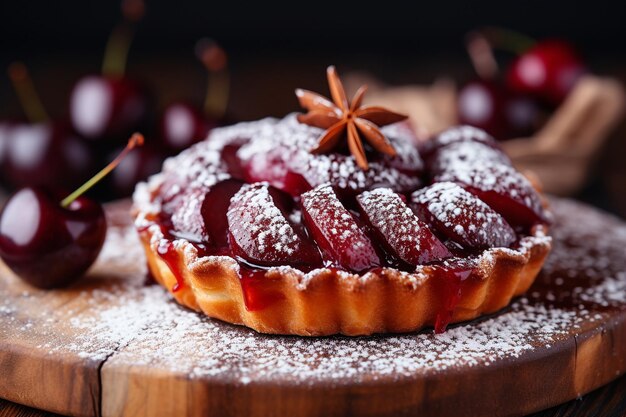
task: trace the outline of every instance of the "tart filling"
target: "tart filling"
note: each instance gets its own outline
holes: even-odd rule
[[[281,120],[267,119],[214,130],[207,140],[166,161],[162,172],[137,188],[134,198],[134,213],[154,277],[184,305],[229,322],[246,325],[262,332],[312,335],[342,333],[351,335],[415,330],[430,325],[442,332],[448,323],[470,319],[506,306],[513,296],[523,293],[532,283],[550,247],[550,238],[546,236],[548,216],[536,191],[521,174],[494,185],[488,170],[512,169],[493,141],[473,140],[468,131],[482,138],[482,132],[464,126],[438,136],[448,138],[457,131],[460,139],[420,154],[406,125],[393,125],[383,129],[390,142],[407,151],[394,158],[372,155],[367,172],[362,170],[346,154],[314,155],[308,152],[322,131],[299,123],[293,114]],[[463,173],[482,168],[487,172],[472,182]],[[457,181],[439,181],[438,176],[456,174]],[[513,206],[504,217],[498,210],[502,204]],[[467,159],[467,147],[481,147]],[[491,198],[480,198],[482,189],[492,193]]]
[[[513,296],[523,293],[532,283],[550,249],[550,238],[545,235],[550,217],[537,190],[511,164],[494,139],[477,129],[465,126],[449,129],[420,147],[403,116],[379,107],[361,106],[364,88],[349,102],[333,67],[328,72],[332,101],[309,91],[297,90],[297,97],[309,113],[245,123],[213,130],[207,139],[165,162],[162,172],[137,188],[134,197],[134,214],[154,278],[167,287],[182,304],[228,322],[243,324],[263,332],[314,335],[340,333],[352,335],[416,330],[430,324],[440,333],[451,322],[470,319],[506,306]]]

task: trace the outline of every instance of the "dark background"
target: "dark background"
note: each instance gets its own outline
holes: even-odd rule
[[[200,37],[209,36],[219,41],[229,53],[235,86],[233,107],[243,117],[257,117],[263,114],[279,114],[296,105],[290,92],[294,86],[317,82],[323,88],[322,69],[329,64],[372,71],[390,82],[427,82],[440,73],[462,78],[472,73],[464,51],[463,36],[470,29],[486,25],[496,25],[520,31],[536,38],[564,37],[576,44],[598,72],[616,69],[626,60],[626,1],[573,2],[569,1],[457,1],[387,1],[362,3],[294,1],[285,4],[262,1],[248,2],[224,1],[148,1],[145,18],[140,24],[129,58],[128,72],[151,82],[161,102],[166,102],[178,93],[202,97],[204,86],[203,69],[194,59],[193,45]],[[11,60],[20,59],[29,64],[46,103],[59,111],[74,79],[81,74],[98,71],[107,37],[120,18],[119,1],[95,1],[63,0],[59,1],[2,1],[0,7],[0,63],[4,68]],[[252,101],[269,93],[265,84],[282,79],[270,108],[253,110],[238,102],[241,85]],[[7,77],[0,77],[0,105],[17,109]]]
[[[228,53],[232,83],[229,111],[234,120],[253,119],[268,115],[279,116],[298,108],[292,91],[296,86],[326,92],[324,69],[329,64],[337,64],[342,75],[351,70],[370,71],[390,84],[427,83],[442,75],[451,76],[460,83],[474,75],[464,48],[464,35],[471,29],[488,25],[500,26],[525,33],[536,39],[551,37],[565,38],[575,44],[594,72],[626,81],[626,1],[448,1],[385,1],[364,3],[293,1],[285,4],[262,1],[247,2],[223,1],[147,1],[146,15],[139,25],[130,51],[127,69],[129,74],[146,82],[151,88],[159,106],[183,97],[200,103],[205,93],[206,74],[192,52],[198,38],[209,36],[217,40]],[[111,30],[120,20],[119,2],[75,0],[45,1],[4,1],[0,2],[0,68],[5,68],[12,60],[23,60],[28,66],[49,113],[56,117],[66,114],[68,97],[73,83],[84,74],[99,72],[104,48]],[[626,148],[626,136],[623,127],[610,141],[585,189],[578,197],[626,216],[626,165],[622,161]],[[20,117],[21,110],[8,80],[0,71],[0,117]]]

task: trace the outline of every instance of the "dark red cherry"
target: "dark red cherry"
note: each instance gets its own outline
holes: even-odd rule
[[[160,134],[163,145],[172,151],[177,152],[185,149],[197,142],[206,138],[208,132],[218,124],[208,119],[198,107],[186,102],[174,102],[167,106],[163,111],[160,122]]]
[[[109,149],[122,144],[131,133],[145,128],[150,114],[151,103],[143,86],[125,75],[127,56],[134,34],[136,23],[142,19],[146,8],[142,0],[123,0],[121,6],[122,20],[112,32],[107,43],[102,66],[102,74],[96,74],[83,77],[75,84],[70,96],[69,109],[70,116],[74,129],[85,138],[99,143]]]
[[[46,191],[42,188],[31,187],[20,190],[10,198],[0,214],[0,256],[17,275],[33,285],[43,288],[51,288],[67,285],[82,275],[95,260],[104,242],[106,231],[106,222],[104,212],[100,205],[86,198],[83,194],[110,172],[134,148],[143,144],[145,138],[136,132],[129,140],[126,147],[117,158],[68,196],[56,191]]]
[[[322,251],[327,262],[334,266],[341,267],[354,272],[362,272],[381,265],[380,259],[372,243],[363,231],[351,213],[341,203],[331,186],[327,184],[323,184],[301,195],[301,203],[303,219],[306,226]]]
[[[432,233],[426,223],[419,219],[403,201],[400,196],[387,187],[362,193],[357,198],[358,205],[364,219],[370,226],[387,249],[392,253],[394,257],[414,266],[453,256],[442,242]]]
[[[60,122],[24,124],[13,125],[8,131],[5,142],[3,170],[6,178],[14,187],[21,187],[31,185],[51,187],[61,184],[68,187],[75,187],[85,180],[94,163],[94,158],[90,149],[84,141],[71,131],[66,123]]]
[[[80,79],[73,88],[70,98],[70,116],[74,129],[81,135],[87,139],[95,141],[109,141],[119,145],[134,131],[142,128],[146,124],[149,113],[149,101],[145,92],[141,85],[126,77],[122,76],[91,75]]]
[[[501,139],[503,140],[530,136],[540,128],[545,117],[544,111],[538,102],[530,96],[509,92],[505,103],[504,116],[506,123],[506,134]]]
[[[3,169],[5,165],[7,149],[9,136],[12,129],[15,123],[6,120],[2,120],[0,123],[0,169]],[[0,174],[4,179],[4,171]]]
[[[227,214],[230,248],[235,256],[255,265],[266,266],[282,265],[286,264],[310,266],[320,264],[319,253],[312,243],[294,227],[289,220],[289,214],[284,203],[292,198],[277,189],[271,189],[269,185],[257,183],[250,185],[245,185],[232,197]]]
[[[506,136],[507,130],[505,115],[505,110],[507,95],[502,86],[494,81],[480,79],[468,83],[458,92],[457,107],[458,116],[460,124],[467,124],[484,130],[494,137],[499,139]]]
[[[132,194],[135,188],[136,184],[146,179],[151,175],[156,173],[160,170],[165,157],[162,151],[155,147],[145,146],[136,150],[128,155],[111,174],[108,179],[110,187],[116,197],[126,197]]]
[[[411,201],[417,214],[434,226],[437,230],[448,238],[466,248],[474,248],[478,249],[494,247],[507,247],[516,240],[515,232],[505,220],[496,212],[475,196],[466,191],[458,185],[450,182],[440,182],[412,193]]]
[[[507,83],[510,89],[517,92],[540,98],[556,105],[563,101],[581,75],[585,73],[585,65],[571,45],[563,40],[546,40],[536,44],[516,59],[511,65],[507,74]]]
[[[103,244],[106,232],[106,223],[104,213],[100,205],[84,197],[79,197],[66,208],[61,207],[59,193],[50,193],[38,188],[23,188],[8,200],[0,215],[0,256],[15,273],[30,284],[42,288],[53,288],[67,285],[83,275],[95,260]]]

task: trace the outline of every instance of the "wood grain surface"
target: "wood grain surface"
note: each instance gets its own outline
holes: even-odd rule
[[[60,291],[39,291],[22,284],[4,268],[0,271],[0,397],[9,401],[0,402],[0,415],[47,415],[11,404],[17,403],[60,414],[81,416],[256,415],[376,415],[451,415],[500,416],[528,414],[572,400],[613,380],[626,371],[626,307],[618,296],[610,303],[595,299],[585,305],[585,311],[594,313],[549,343],[537,343],[517,356],[450,368],[445,370],[426,368],[412,375],[390,375],[383,377],[365,368],[357,378],[331,371],[314,380],[304,381],[298,372],[269,379],[255,374],[244,383],[233,374],[198,372],[194,365],[194,357],[205,359],[202,344],[185,352],[157,353],[153,346],[167,345],[167,338],[144,324],[129,338],[125,338],[129,330],[119,329],[120,338],[102,338],[82,324],[97,326],[107,312],[118,310],[137,294],[119,285],[131,276],[141,286],[142,259],[131,257],[132,264],[114,264],[115,257],[109,252],[105,262],[99,262],[86,280],[68,289]],[[626,279],[623,250],[626,240],[626,226],[615,219],[583,207],[572,216],[572,203],[562,202],[555,205],[556,214],[562,216],[555,226],[555,235],[574,224],[589,228],[587,234],[576,235],[563,244],[579,257],[606,257],[606,273]],[[617,415],[624,409],[624,378],[587,397],[560,408],[546,411],[539,415]],[[543,274],[531,291],[537,302],[550,301],[565,313],[574,315],[582,309],[559,295],[563,288],[551,274]],[[269,355],[284,355],[295,362],[299,359],[288,351],[261,349],[268,337],[243,329],[206,319],[203,323],[226,334],[258,341],[260,353],[252,349],[248,354],[256,361],[270,360]],[[127,206],[119,204],[108,208],[110,218],[119,235]],[[224,355],[216,355],[214,363],[233,361],[228,369],[236,370],[244,363],[242,358],[226,355],[231,346],[224,342]],[[550,267],[554,274],[568,272],[578,286],[583,285],[590,271],[558,271],[558,262]],[[314,339],[274,338],[278,349],[295,344],[314,345]],[[616,230],[610,245],[601,246],[595,239]],[[170,365],[168,354],[185,359],[187,367]],[[392,343],[382,336],[368,339],[374,344]],[[171,309],[189,318],[193,314],[171,305]],[[191,340],[201,340],[202,334],[191,332]],[[333,352],[323,352],[323,358],[332,357]],[[155,287],[147,294],[155,294],[161,289]],[[590,404],[584,412],[581,407],[586,401]],[[157,335],[165,340],[149,340]],[[196,326],[193,331],[198,332],[204,327]]]
[[[582,397],[537,413],[526,416],[529,417],[622,417],[626,416],[626,377],[622,377],[615,381]],[[32,408],[9,402],[5,400],[0,400],[0,417],[56,417],[61,415]]]

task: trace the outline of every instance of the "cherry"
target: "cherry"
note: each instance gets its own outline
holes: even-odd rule
[[[417,217],[398,195],[388,188],[382,188],[371,191],[365,192],[356,198],[364,219],[370,226],[388,250],[397,258],[413,266],[427,263],[452,256],[448,249],[435,237],[426,224]]]
[[[111,164],[74,192],[59,202],[62,195],[57,191],[47,191],[41,188],[29,187],[17,191],[7,202],[0,214],[0,256],[15,273],[30,284],[42,288],[53,288],[65,286],[82,276],[95,260],[104,242],[106,231],[106,222],[103,209],[99,204],[81,195],[116,166],[129,150],[143,141],[142,135],[133,135],[128,146],[115,162]]]
[[[201,140],[205,139],[210,130],[219,125],[224,116],[228,100],[229,80],[227,69],[227,58],[225,52],[215,41],[203,39],[196,44],[196,54],[207,70],[208,74],[207,92],[203,109],[186,101],[177,101],[170,104],[163,111],[160,122],[160,129],[163,146],[174,152],[178,152]]]
[[[133,24],[143,17],[144,7],[142,0],[126,0],[121,3],[124,20],[111,34],[105,53],[103,64],[102,74],[86,76],[80,79],[75,85],[71,93],[69,106],[70,118],[75,130],[85,138],[102,143],[118,143],[134,130],[145,127],[150,111],[150,104],[145,90],[142,85],[124,75],[128,51],[133,33]]]
[[[209,131],[218,124],[207,119],[199,108],[188,102],[179,101],[169,104],[162,113],[160,124],[161,136],[164,145],[169,149],[173,151],[180,151],[201,140],[205,139]]]
[[[145,91],[141,85],[134,81],[125,77],[117,76],[90,75],[82,78],[75,84],[70,97],[70,116],[74,129],[86,139],[102,142],[109,141],[116,143],[130,132],[145,125],[149,112],[149,104]]]
[[[468,38],[467,49],[479,78],[464,85],[459,92],[457,102],[457,112],[460,123],[471,125],[484,130],[499,140],[504,140],[531,134],[538,126],[540,119],[540,107],[532,98],[513,92],[498,79],[498,66],[490,43],[484,35],[479,33],[472,33]]]
[[[51,195],[42,189],[29,187],[20,190],[9,199],[0,215],[0,256],[15,273],[31,285],[42,288],[62,287],[72,282],[83,274],[95,260],[103,244],[106,231],[106,223],[103,210],[98,204],[84,197],[78,198],[66,208],[58,205],[58,195]]]
[[[505,137],[507,133],[507,127],[505,117],[506,93],[502,87],[494,81],[486,80],[475,80],[462,87],[458,94],[457,106],[457,110],[460,123],[470,125],[484,130],[494,137],[499,139]]]
[[[499,214],[477,198],[456,184],[449,182],[440,182],[412,193],[411,200],[414,208],[420,217],[426,220],[445,236],[465,248],[475,248],[506,247],[515,241],[516,235],[514,231],[506,221]]]
[[[5,165],[8,141],[9,135],[10,137],[10,132],[13,126],[13,123],[7,120],[2,120],[0,123],[0,167],[4,167]],[[4,180],[4,173],[0,171],[0,174]]]
[[[8,73],[24,111],[31,122],[12,123],[3,129],[3,165],[3,173],[7,180],[15,187],[31,185],[50,186],[61,184],[71,187],[78,185],[87,178],[87,172],[93,161],[93,156],[87,144],[71,130],[69,124],[62,120],[51,121],[35,89],[26,67],[22,63],[16,62],[10,65]]]
[[[563,101],[581,75],[585,73],[585,66],[571,44],[561,40],[546,40],[537,43],[516,59],[511,65],[507,74],[507,84],[511,90],[541,98],[552,104],[557,105]]]
[[[529,96],[509,91],[507,100],[505,104],[504,112],[504,116],[507,126],[507,132],[502,138],[503,140],[530,136],[539,129],[546,116],[545,111],[536,100]]]
[[[108,179],[108,187],[113,193],[115,197],[119,198],[126,197],[132,194],[135,188],[136,184],[146,179],[160,170],[165,157],[163,151],[153,146],[144,146],[127,156],[112,173]]]
[[[93,156],[87,144],[73,133],[67,124],[63,122],[46,122],[33,124],[20,124],[12,127],[8,132],[5,145],[3,169],[4,175],[13,186],[20,187],[29,185],[44,186],[54,186],[62,183],[72,188],[81,183],[86,178],[88,170],[93,164]]]
[[[353,215],[344,207],[332,188],[329,184],[323,184],[301,195],[301,205],[304,223],[324,254],[324,259],[332,265],[341,267],[353,272],[361,272],[381,265],[380,259],[372,243],[360,227]]]
[[[289,220],[289,209],[285,204],[292,199],[277,189],[273,189],[267,185],[258,183],[250,185],[244,185],[231,199],[227,215],[230,249],[234,255],[252,264],[260,266],[276,266],[285,264],[310,266],[319,264],[319,254],[313,244],[292,225]]]

